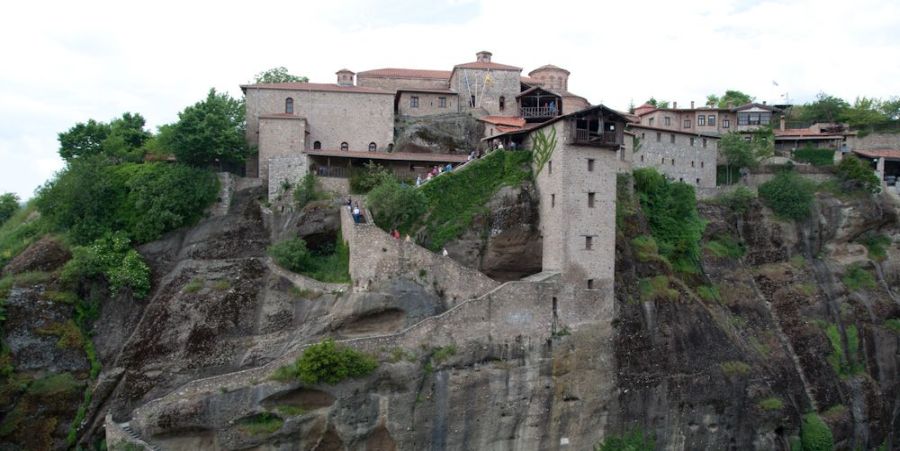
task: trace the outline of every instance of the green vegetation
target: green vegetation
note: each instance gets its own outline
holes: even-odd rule
[[[307,173],[300,181],[294,190],[293,196],[296,203],[299,208],[302,208],[312,201],[323,199],[326,196],[318,189],[316,177],[311,173]]]
[[[32,202],[20,209],[9,219],[0,226],[0,267],[4,266],[14,257],[20,253],[27,247],[41,237],[48,229],[46,222],[41,219]]]
[[[195,293],[199,291],[204,288],[205,282],[203,279],[195,277],[193,278],[182,288],[185,293]]]
[[[635,214],[638,206],[637,201],[632,191],[633,184],[631,174],[625,173],[617,173],[616,197],[616,227],[617,233],[625,234],[625,219]]]
[[[715,203],[727,207],[733,214],[742,215],[748,211],[754,199],[756,199],[756,194],[752,191],[745,187],[741,186],[733,190],[719,195],[714,200]]]
[[[620,435],[612,435],[605,438],[601,443],[594,446],[594,451],[653,451],[655,448],[655,440],[651,434],[645,434],[641,429],[635,429]]]
[[[277,264],[291,271],[308,276],[319,281],[331,283],[340,283],[349,282],[349,249],[339,234],[334,245],[313,251],[308,250],[305,240],[298,238],[289,239],[275,244],[269,247],[268,252]]]
[[[639,279],[639,285],[640,297],[642,301],[668,300],[671,301],[678,299],[679,295],[678,291],[669,287],[670,280],[668,276],[662,275]]]
[[[721,302],[722,299],[719,291],[718,287],[714,286],[700,285],[696,289],[698,296],[702,299],[709,302]]]
[[[303,415],[309,411],[302,407],[291,405],[284,404],[286,405],[279,405],[275,407],[276,411],[284,415],[289,416],[299,416]]]
[[[260,84],[273,83],[301,82],[303,83],[308,82],[308,78],[304,76],[298,76],[289,73],[287,68],[283,66],[279,66],[256,74],[254,78],[254,83]]]
[[[494,151],[480,159],[469,162],[463,169],[442,175],[428,182],[419,189],[427,198],[428,212],[415,222],[410,231],[422,230],[427,238],[426,247],[434,251],[442,249],[445,243],[459,236],[469,227],[476,215],[487,212],[485,206],[492,196],[503,186],[518,186],[523,182],[531,178],[530,160],[532,152],[524,151]]]
[[[847,341],[847,352],[845,353],[840,331],[835,324],[826,323],[822,325],[832,347],[832,352],[825,358],[839,376],[845,377],[860,373],[865,370],[863,363],[858,361],[859,338],[856,326],[852,325],[846,326],[844,329]]]
[[[802,105],[797,105],[792,108],[791,113],[792,118],[810,123],[815,122],[837,122],[846,123],[852,128],[860,131],[861,135],[874,131],[891,131],[897,129],[897,125],[900,120],[900,98],[892,97],[884,100],[875,98],[857,97],[852,105],[843,99],[823,93],[819,93],[815,101]]]
[[[831,431],[827,425],[816,412],[810,412],[803,416],[800,433],[801,437],[802,451],[831,451],[834,445]]]
[[[831,406],[822,413],[822,416],[827,420],[837,420],[845,414],[848,410],[848,408],[842,404],[836,404]]]
[[[367,196],[368,204],[373,214],[375,223],[383,229],[388,230],[398,229],[407,233],[412,225],[423,216],[427,208],[427,199],[421,190],[409,185],[402,184],[392,179],[383,182],[371,190]]]
[[[61,275],[62,281],[70,286],[74,286],[79,282],[85,280],[96,280],[102,276],[108,284],[112,293],[117,293],[125,289],[130,290],[137,299],[142,299],[150,292],[150,269],[143,261],[137,251],[131,248],[129,240],[121,231],[113,234],[109,234],[95,241],[90,246],[77,246],[72,249],[72,258],[63,268]]]
[[[708,95],[706,105],[710,107],[727,108],[731,108],[741,106],[753,102],[755,97],[737,90],[727,90],[721,97],[714,94]]]
[[[816,148],[808,145],[800,149],[794,151],[793,156],[794,161],[810,163],[815,166],[831,166],[834,162],[834,156],[835,150],[827,148]]]
[[[745,135],[737,132],[731,132],[724,135],[721,139],[718,147],[721,154],[726,159],[726,179],[724,184],[728,185],[733,183],[731,168],[754,168],[758,166],[760,161],[774,154],[774,135],[771,127],[761,127],[754,131],[750,141],[745,140]]]
[[[456,346],[450,345],[443,347],[435,348],[431,356],[433,361],[438,364],[442,363],[457,353]]]
[[[877,286],[874,278],[870,272],[864,269],[857,262],[848,266],[846,271],[841,280],[850,291],[857,291],[863,289],[873,289]]]
[[[269,413],[261,413],[238,421],[239,428],[244,432],[251,435],[270,434],[280,429],[284,425],[284,420],[277,416]]]
[[[855,190],[876,193],[880,192],[881,188],[881,182],[870,166],[868,162],[862,160],[853,155],[846,155],[837,166],[837,176],[842,182],[842,188],[845,190]]]
[[[751,368],[747,363],[740,361],[727,361],[719,365],[721,368],[724,374],[729,377],[738,376],[742,376],[748,374]]]
[[[532,163],[535,168],[534,176],[537,177],[542,171],[544,167],[551,158],[558,142],[555,127],[549,127],[549,134],[545,134],[543,130],[539,130],[534,136],[533,140],[532,159]]]
[[[780,398],[774,397],[771,397],[764,399],[757,403],[757,406],[762,410],[770,411],[775,410],[781,410],[783,407],[783,402]]]
[[[62,158],[70,162],[76,159],[99,156],[112,161],[140,161],[145,153],[143,147],[146,142],[151,138],[151,134],[144,130],[145,120],[140,114],[134,114],[126,112],[119,118],[114,119],[108,124],[91,119],[84,123],[78,123],[67,131],[57,134],[60,145],[59,153]]]
[[[365,376],[374,371],[378,365],[377,360],[370,356],[350,348],[338,345],[331,338],[319,343],[309,346],[292,367],[281,367],[272,377],[277,380],[284,380],[299,379],[306,384],[316,384],[321,383],[336,384],[348,378],[357,378]]]
[[[739,243],[736,238],[729,235],[720,235],[706,244],[706,248],[713,256],[720,258],[726,258],[737,259],[743,256],[746,252],[744,248],[743,243]]]
[[[716,186],[728,186],[736,184],[740,181],[740,168],[726,165],[718,165],[716,169]]]
[[[394,175],[387,169],[373,162],[367,162],[362,169],[356,168],[351,168],[350,181],[350,188],[352,193],[361,194],[365,194],[369,192],[378,185],[388,181],[396,181]]]
[[[652,236],[646,235],[642,235],[632,239],[631,243],[637,260],[641,262],[658,262],[662,264],[667,268],[671,268],[671,263],[664,257],[659,254],[659,250],[656,241]]]
[[[686,273],[699,273],[700,250],[699,244],[705,225],[697,213],[694,189],[689,185],[679,182],[670,182],[652,168],[644,168],[634,171],[635,187],[642,209],[648,220],[652,234],[659,248],[659,253],[670,261],[676,270]]]
[[[58,337],[57,347],[61,348],[76,349],[82,348],[84,344],[84,339],[81,331],[72,319],[66,320],[68,321],[51,323],[45,327],[36,329],[36,332],[41,335],[49,335]]]
[[[772,209],[776,216],[789,220],[802,220],[809,216],[813,205],[815,187],[814,183],[802,177],[793,171],[786,170],[780,172],[771,180],[759,186],[759,195],[765,205]]]
[[[245,121],[243,100],[234,99],[226,93],[219,94],[211,88],[206,99],[184,109],[179,115],[179,121],[172,125],[169,144],[179,162],[194,166],[207,166],[217,164],[235,164],[242,163],[246,155]]]
[[[865,245],[868,250],[868,254],[870,258],[876,261],[883,261],[887,256],[887,250],[892,243],[891,238],[885,235],[874,233],[867,233],[858,239],[858,241]]]
[[[895,333],[900,334],[900,318],[891,318],[886,320],[885,319],[884,326]]]
[[[0,225],[1,225],[11,218],[20,208],[19,199],[17,195],[13,193],[5,193],[0,196]]]
[[[387,360],[391,363],[396,363],[405,360],[410,362],[414,362],[416,356],[414,352],[405,349],[401,347],[396,347],[392,349],[391,348],[389,357]]]

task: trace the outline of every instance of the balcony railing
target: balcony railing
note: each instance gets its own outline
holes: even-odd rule
[[[520,107],[520,116],[524,118],[540,118],[553,117],[557,116],[559,111],[558,108],[542,107]]]
[[[317,176],[326,177],[349,178],[349,170],[347,167],[335,166],[318,166],[313,170]]]
[[[593,132],[583,129],[576,129],[575,140],[575,144],[609,145],[616,145],[623,144],[618,140],[616,132]]]

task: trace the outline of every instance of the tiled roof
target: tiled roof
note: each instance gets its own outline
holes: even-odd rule
[[[804,128],[805,129],[787,129],[783,130],[777,129],[773,130],[775,137],[820,137],[827,138],[829,137],[840,138],[844,136],[844,134],[839,132],[821,132],[821,130]]]
[[[565,72],[566,74],[570,74],[571,73],[567,70],[562,68],[551,64],[547,64],[537,68],[528,73],[530,74],[529,75],[542,70],[557,70]]]
[[[379,89],[352,85],[348,86],[334,84],[312,83],[305,83],[294,82],[290,83],[279,83],[259,84],[241,85],[241,88],[245,93],[248,88],[269,89],[282,90],[305,91],[346,92],[351,93],[374,94],[385,94],[394,95],[395,93]]]
[[[854,149],[853,152],[870,158],[883,158],[896,160],[900,160],[900,149],[866,149],[862,150],[858,149]]]
[[[496,63],[490,62],[483,62],[477,61],[475,62],[465,63],[454,66],[454,69],[479,69],[502,70],[511,70],[520,71],[523,69],[518,67]]]
[[[523,127],[527,121],[521,117],[495,116],[484,116],[478,119],[480,120],[489,123],[497,125],[509,126],[518,127]]]
[[[356,77],[389,78],[410,78],[433,79],[449,79],[451,75],[451,71],[437,70],[407,69],[403,68],[383,68],[359,72]]]
[[[521,76],[520,78],[520,82],[525,84],[532,85],[540,85],[541,81],[531,77],[525,76]]]
[[[468,155],[445,154],[433,153],[387,152],[349,151],[331,150],[307,150],[303,152],[312,156],[319,156],[349,158],[371,159],[376,160],[410,161],[421,162],[464,162],[468,160]]]
[[[402,88],[397,90],[397,92],[404,92],[427,93],[434,93],[452,95],[458,95],[458,93],[449,89],[439,89],[417,88]]]

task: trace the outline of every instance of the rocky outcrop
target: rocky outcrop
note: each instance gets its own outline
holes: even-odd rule
[[[479,148],[485,125],[468,114],[461,113],[459,114],[447,114],[419,117],[401,117],[396,120],[395,129],[394,150],[402,152],[423,152],[427,153],[438,152],[460,152],[464,154],[470,149]]]
[[[11,260],[3,269],[3,275],[9,275],[32,271],[47,272],[55,270],[59,268],[71,258],[71,253],[57,238],[47,235],[32,244],[21,253]]]

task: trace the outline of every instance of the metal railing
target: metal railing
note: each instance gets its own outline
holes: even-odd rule
[[[323,177],[349,178],[349,170],[347,167],[333,166],[317,166],[314,170],[315,175]]]

